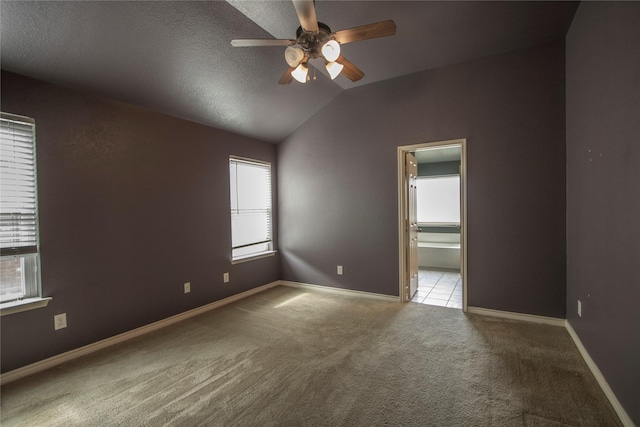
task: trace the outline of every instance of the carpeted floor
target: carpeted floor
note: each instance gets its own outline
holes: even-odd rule
[[[279,426],[599,426],[620,425],[617,418],[564,328],[467,315],[460,310],[411,303],[404,304],[278,287],[249,298],[3,387],[1,398],[1,426]]]

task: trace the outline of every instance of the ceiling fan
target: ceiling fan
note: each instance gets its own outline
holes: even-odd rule
[[[394,35],[397,27],[393,21],[389,20],[334,32],[326,24],[317,21],[314,0],[292,0],[301,25],[297,30],[295,39],[235,39],[230,42],[233,47],[287,46],[285,53],[285,59],[289,67],[279,81],[279,84],[289,84],[294,79],[301,83],[305,83],[309,79],[308,72],[308,59],[324,58],[326,69],[332,79],[336,78],[341,72],[353,82],[360,80],[365,75],[362,71],[340,54],[340,45],[357,41]]]

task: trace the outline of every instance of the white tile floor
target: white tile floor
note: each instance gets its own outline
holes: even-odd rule
[[[411,302],[462,309],[462,283],[459,271],[449,270],[425,269],[419,269],[419,282],[418,289]]]

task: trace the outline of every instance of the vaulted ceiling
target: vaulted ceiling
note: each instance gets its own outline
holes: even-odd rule
[[[279,142],[340,94],[356,87],[429,69],[470,60],[564,37],[577,7],[575,2],[508,2],[356,1],[316,1],[317,17],[334,31],[390,19],[397,24],[396,36],[367,40],[343,45],[342,54],[366,73],[364,78],[355,83],[342,76],[332,81],[317,66],[316,79],[304,84],[279,85],[278,81],[288,66],[284,59],[284,47],[233,48],[229,41],[239,38],[294,38],[299,22],[293,5],[289,0],[269,1],[57,1],[47,2],[2,0],[1,5],[1,64],[3,69],[74,88],[88,91],[190,120],[270,142]]]

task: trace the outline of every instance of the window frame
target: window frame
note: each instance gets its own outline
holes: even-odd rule
[[[46,306],[51,298],[43,298],[40,262],[40,249],[39,214],[38,193],[38,180],[36,134],[36,126],[35,119],[10,113],[0,112],[0,118],[2,122],[12,122],[32,127],[31,139],[33,168],[33,187],[27,191],[33,191],[33,199],[35,203],[33,214],[34,234],[34,245],[25,244],[2,248],[0,252],[0,260],[4,261],[20,259],[20,279],[23,292],[11,296],[0,301],[0,315],[5,315]],[[31,264],[28,268],[24,266],[27,262]],[[30,275],[30,279],[25,278]]]
[[[229,208],[231,227],[231,255],[230,260],[231,264],[236,264],[267,257],[274,256],[276,252],[274,248],[273,206],[274,206],[273,191],[272,167],[270,162],[243,157],[231,155],[229,157],[229,185],[230,195],[229,200],[230,204]],[[234,189],[232,185],[231,171],[232,163],[239,164],[246,164],[266,168],[268,172],[269,198],[269,204],[267,217],[268,219],[268,240],[260,242],[249,243],[245,245],[233,246],[233,219],[234,215],[233,198]],[[268,249],[261,251],[243,255],[238,255],[234,256],[234,250],[237,249],[258,244],[266,244]],[[237,185],[235,190],[237,192]]]

